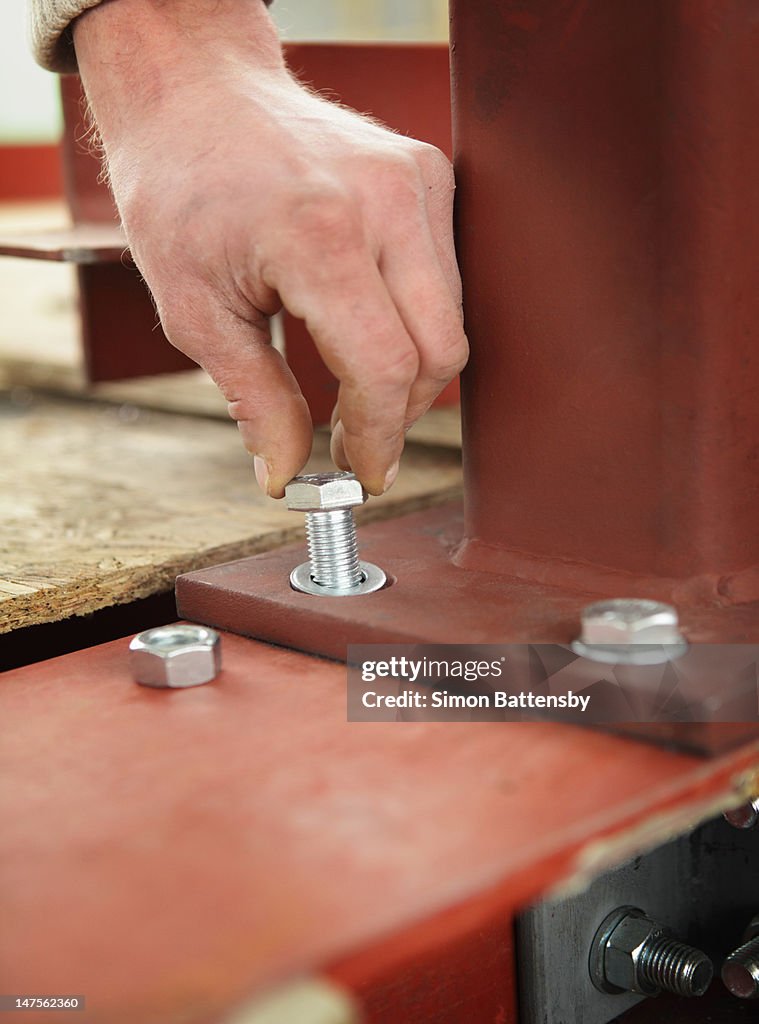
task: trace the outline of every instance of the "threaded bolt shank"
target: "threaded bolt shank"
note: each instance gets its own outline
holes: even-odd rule
[[[360,566],[355,523],[352,509],[306,512],[305,521],[308,551],[312,579],[321,586],[345,589],[358,586],[362,582],[363,574]]]
[[[722,977],[723,981],[731,993],[737,997],[745,999],[759,999],[759,936],[758,936],[737,949],[727,957],[722,969]]]
[[[641,978],[650,986],[679,996],[690,997],[703,995],[709,986],[713,976],[713,967],[708,955],[666,935],[654,936],[645,944],[640,953],[638,968]]]

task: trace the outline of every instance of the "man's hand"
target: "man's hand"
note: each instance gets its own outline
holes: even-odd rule
[[[306,323],[324,361],[340,383],[332,445],[333,458],[341,468],[352,468],[370,493],[382,493],[394,480],[406,430],[464,365],[468,349],[462,327],[460,285],[451,231],[453,181],[449,161],[433,147],[399,136],[354,113],[307,92],[285,70],[276,33],[263,3],[245,0],[109,0],[78,18],[73,35],[81,74],[105,148],[112,187],[135,260],[153,294],[165,332],[173,344],[204,367],[222,390],[248,450],[256,455],[256,474],[264,489],[277,498],[309,457],[312,433],[308,408],[289,369],[270,343],[269,318],[283,306]]]

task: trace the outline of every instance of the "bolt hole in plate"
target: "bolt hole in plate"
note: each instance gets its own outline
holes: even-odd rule
[[[292,589],[314,596],[325,597],[354,597],[372,593],[392,584],[396,580],[387,577],[383,570],[371,563],[363,562],[359,563],[363,576],[362,582],[355,587],[347,588],[333,588],[324,586],[314,581],[311,575],[311,567],[309,562],[301,564],[293,570],[290,576],[290,582]]]

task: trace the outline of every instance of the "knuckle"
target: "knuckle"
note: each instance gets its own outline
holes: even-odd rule
[[[157,294],[155,298],[157,313],[163,332],[171,344],[197,361],[198,354],[202,351],[207,334],[208,320],[201,308],[200,294],[202,290],[199,285],[198,291],[194,293],[174,294],[169,302],[161,301]]]
[[[451,343],[442,347],[434,353],[430,360],[428,368],[430,374],[434,379],[446,384],[460,373],[466,365],[469,355],[469,347],[465,336],[461,334]]]
[[[414,347],[408,346],[389,353],[377,350],[374,371],[379,379],[398,386],[405,386],[414,381],[419,373],[420,361],[418,352]]]
[[[186,344],[188,331],[186,322],[180,311],[173,307],[161,307],[158,312],[162,329],[166,337],[172,345],[178,348],[183,348]]]
[[[374,447],[394,447],[403,436],[404,428],[403,420],[399,418],[397,424],[388,424],[386,418],[367,412],[361,414],[350,416],[343,419],[343,434],[350,447],[357,443],[369,443]]]
[[[188,318],[182,304],[167,304],[159,303],[157,309],[163,331],[172,344],[177,344],[188,333],[189,327]]]
[[[416,161],[421,170],[428,184],[440,189],[453,188],[454,182],[453,166],[447,156],[436,147],[426,143],[416,142],[414,148],[414,153]]]
[[[381,391],[406,391],[419,374],[420,358],[416,348],[411,345],[395,346],[391,342],[377,344],[363,351],[360,366],[355,364],[340,375],[341,382],[360,395]]]
[[[397,151],[381,170],[379,176],[379,183],[381,187],[381,194],[386,203],[395,206],[418,206],[420,199],[423,195],[423,179],[418,165],[411,155],[402,151]]]

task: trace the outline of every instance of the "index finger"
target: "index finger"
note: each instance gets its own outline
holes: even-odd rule
[[[342,422],[345,453],[353,470],[370,493],[383,494],[386,478],[400,458],[405,438],[404,424],[410,392],[419,368],[419,355],[389,293],[369,246],[362,239],[355,245],[349,239],[319,259],[306,258],[289,267],[275,285],[287,310],[304,321],[327,367],[340,382],[340,417]]]

